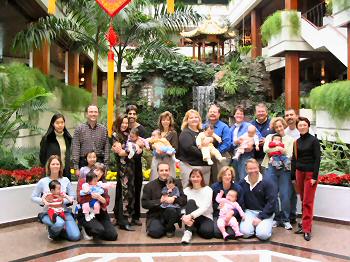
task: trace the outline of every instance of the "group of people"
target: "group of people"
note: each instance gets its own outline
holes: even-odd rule
[[[302,220],[296,232],[302,234],[308,242],[311,238],[314,198],[320,161],[320,146],[317,138],[309,133],[310,123],[308,119],[298,116],[293,109],[287,109],[284,117],[269,118],[266,105],[261,103],[256,106],[255,120],[246,123],[243,106],[237,106],[234,111],[234,124],[230,127],[220,119],[220,108],[213,103],[208,110],[207,120],[203,123],[200,114],[192,108],[185,113],[179,136],[175,128],[173,116],[168,110],[159,116],[158,127],[148,139],[146,135],[146,130],[137,120],[137,106],[128,105],[124,114],[118,116],[113,126],[113,136],[108,138],[106,128],[97,122],[99,114],[98,108],[92,104],[86,108],[87,121],[76,128],[72,139],[66,128],[64,115],[58,114],[53,116],[48,130],[41,141],[40,160],[46,167],[47,176],[39,181],[32,195],[32,200],[44,206],[44,212],[39,214],[39,218],[49,228],[49,238],[54,239],[63,236],[72,241],[80,240],[80,231],[85,239],[100,238],[106,240],[117,240],[116,224],[122,230],[135,231],[134,226],[141,226],[140,215],[140,202],[147,211],[146,230],[150,237],[159,238],[165,235],[172,238],[175,234],[175,226],[185,227],[181,243],[189,243],[194,232],[206,239],[214,237],[226,239],[255,236],[264,241],[271,237],[273,227],[281,226],[288,230],[292,230],[292,224],[296,222],[296,193],[299,193],[302,203]],[[107,209],[110,201],[108,191],[112,186],[105,181],[105,174],[111,163],[115,163],[117,172],[116,196],[114,206],[114,218],[110,219]],[[144,150],[151,150],[153,155],[150,180],[141,192],[143,179],[141,158]],[[69,178],[71,162],[79,179],[76,193],[72,188]],[[78,202],[75,212],[78,224],[76,224],[70,208],[74,199]],[[177,161],[180,168],[181,178],[176,178],[176,167]]]

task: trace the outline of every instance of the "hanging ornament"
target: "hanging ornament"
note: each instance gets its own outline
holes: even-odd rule
[[[121,11],[131,0],[95,0],[105,12],[111,17],[111,21],[109,30],[107,34],[106,33],[106,38],[110,44],[110,48],[108,54],[108,70],[107,74],[108,90],[108,99],[107,97],[108,105],[107,120],[108,136],[111,137],[112,135],[112,127],[114,119],[114,62],[114,58],[113,47],[119,42],[118,37],[112,26],[112,21],[113,17]]]

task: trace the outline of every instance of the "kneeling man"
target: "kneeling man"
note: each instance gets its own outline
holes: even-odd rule
[[[246,216],[244,221],[241,222],[240,229],[246,239],[254,235],[261,240],[266,240],[270,238],[272,234],[272,227],[277,198],[277,191],[274,185],[267,179],[265,179],[259,171],[259,163],[254,159],[249,159],[246,163],[246,168],[247,176],[239,182],[242,189],[244,203],[242,207],[245,211]]]
[[[165,235],[169,237],[173,237],[175,233],[175,224],[179,222],[181,214],[180,215],[181,208],[185,206],[187,201],[187,198],[183,191],[181,180],[176,179],[175,184],[179,191],[179,195],[178,197],[162,194],[162,190],[165,186],[170,175],[170,168],[168,164],[164,163],[159,163],[157,168],[158,178],[150,182],[144,186],[142,198],[142,206],[144,209],[148,209],[146,221],[146,230],[148,235],[154,238],[159,238]],[[168,206],[165,209],[164,206]]]

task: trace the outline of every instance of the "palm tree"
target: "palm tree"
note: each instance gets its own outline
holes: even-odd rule
[[[134,46],[136,54],[145,56],[169,59],[176,58],[175,45],[171,42],[169,38],[173,33],[181,30],[185,27],[197,23],[200,18],[200,16],[190,8],[185,6],[181,6],[177,8],[174,14],[170,15],[166,13],[166,7],[158,0],[134,0],[115,17],[113,21],[113,25],[117,32],[120,40],[118,45],[113,48],[116,54],[117,73],[116,84],[117,89],[116,96],[116,106],[118,114],[120,107],[121,85],[121,68],[124,52],[128,46]],[[96,86],[98,57],[107,54],[107,44],[104,36],[110,23],[108,17],[97,5],[94,0],[61,0],[64,17],[48,16],[40,19],[36,22],[31,24],[27,28],[16,35],[14,42],[14,47],[27,52],[35,48],[39,48],[45,40],[50,42],[63,37],[69,40],[69,48],[75,50],[90,51],[94,51],[93,82],[93,103],[97,103],[97,90]]]
[[[42,17],[36,22],[29,24],[27,28],[20,32],[16,35],[13,44],[14,48],[27,53],[35,48],[40,48],[44,41],[50,42],[62,39],[68,42],[68,48],[70,51],[93,52],[94,56],[93,67],[93,72],[92,103],[97,105],[97,66],[99,55],[107,54],[107,47],[104,35],[108,27],[109,19],[107,15],[99,8],[93,0],[59,0],[62,8],[63,17],[50,16]]]
[[[201,17],[188,6],[177,6],[173,15],[167,14],[166,6],[159,0],[135,0],[130,4],[115,17],[114,22],[114,26],[120,38],[119,44],[113,48],[116,54],[117,73],[116,82],[116,110],[118,114],[120,108],[122,75],[121,72],[122,61],[126,53],[127,47],[134,47],[134,54],[145,57],[161,59],[175,59],[180,56],[176,52],[176,45],[170,39],[172,35],[179,32],[189,25],[195,25]]]

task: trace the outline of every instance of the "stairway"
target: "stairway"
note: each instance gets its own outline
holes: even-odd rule
[[[327,50],[330,52],[346,66],[348,66],[347,49],[347,33],[345,28],[335,27],[330,24],[324,26],[319,28],[312,23],[303,16],[301,19],[301,37],[311,46],[316,50],[323,51]]]

